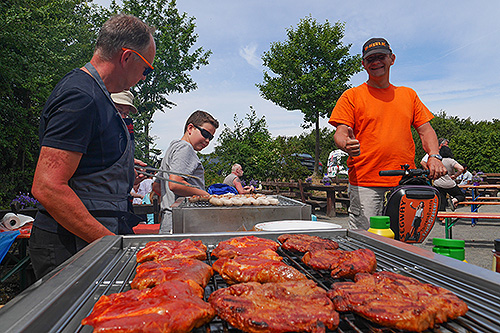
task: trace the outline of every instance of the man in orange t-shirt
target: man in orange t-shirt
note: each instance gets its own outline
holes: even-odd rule
[[[373,38],[364,43],[362,64],[368,74],[368,82],[344,92],[337,102],[328,122],[337,128],[334,137],[337,147],[348,153],[350,207],[349,212],[349,228],[369,229],[369,216],[382,215],[384,193],[399,183],[399,177],[381,177],[377,174],[382,170],[399,170],[403,164],[408,164],[414,169],[415,147],[411,132],[411,125],[416,129],[422,141],[423,148],[430,156],[428,163],[431,178],[435,179],[445,174],[446,170],[441,161],[436,134],[429,122],[433,118],[432,114],[419,99],[415,91],[406,87],[397,87],[389,83],[390,67],[394,64],[395,56],[384,38]]]

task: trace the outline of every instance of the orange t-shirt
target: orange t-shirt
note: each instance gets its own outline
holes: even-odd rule
[[[360,142],[360,155],[356,157],[349,157],[347,163],[349,170],[349,180],[352,185],[370,187],[392,187],[397,185],[401,177],[381,177],[378,173],[382,170],[400,170],[402,164],[409,164],[410,168],[414,168],[415,147],[411,132],[411,126],[417,128],[431,120],[434,116],[420,100],[414,90],[406,87],[398,87],[391,85],[385,89],[372,88],[365,83],[357,87],[352,88],[344,92],[337,102],[328,122],[336,127],[341,124],[352,127],[355,136]]]

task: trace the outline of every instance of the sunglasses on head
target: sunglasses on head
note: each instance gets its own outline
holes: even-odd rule
[[[144,69],[143,76],[146,76],[154,70],[154,67],[138,52],[134,50],[127,48],[122,48],[123,51],[130,51],[136,54],[146,63],[148,67]]]
[[[199,130],[202,136],[210,141],[215,137],[210,133],[210,132],[205,129],[193,124],[192,125]]]

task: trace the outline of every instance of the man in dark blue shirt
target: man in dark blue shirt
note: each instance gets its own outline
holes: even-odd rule
[[[109,93],[118,93],[131,87],[153,70],[152,64],[156,51],[152,28],[134,16],[121,14],[109,19],[100,30],[92,60],[82,68],[71,71],[56,85],[43,110],[40,123],[40,139],[41,149],[31,191],[42,205],[35,219],[30,241],[30,253],[36,277],[40,278],[91,242],[107,235],[132,233],[133,222],[129,213],[128,195],[135,177],[134,170],[133,144],[125,124],[114,105]]]

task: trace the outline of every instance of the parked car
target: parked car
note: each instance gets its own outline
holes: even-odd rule
[[[296,157],[302,165],[306,167],[310,172],[314,172],[314,165],[315,161],[314,157],[309,154],[303,153],[299,154],[295,153],[290,156]],[[318,167],[318,171],[321,175],[322,174],[323,166],[321,162],[320,161]]]

